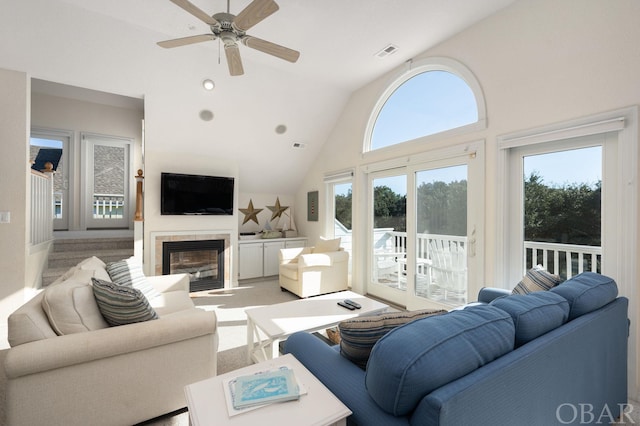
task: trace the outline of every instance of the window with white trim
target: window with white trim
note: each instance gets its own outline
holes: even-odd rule
[[[450,132],[469,131],[484,127],[485,119],[484,101],[480,87],[472,73],[460,63],[447,58],[431,58],[411,65],[409,69],[401,73],[382,95],[373,111],[368,125],[364,151],[371,151],[418,139]]]

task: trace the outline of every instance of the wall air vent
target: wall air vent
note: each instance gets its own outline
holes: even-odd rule
[[[383,58],[390,55],[394,53],[398,50],[398,47],[392,44],[390,44],[384,48],[378,52],[377,52],[375,56],[379,58]]]

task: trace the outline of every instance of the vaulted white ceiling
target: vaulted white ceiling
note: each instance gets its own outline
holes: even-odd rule
[[[0,67],[26,72],[39,79],[137,98],[144,98],[166,107],[144,112],[148,118],[170,116],[175,130],[174,138],[158,141],[157,149],[201,152],[214,149],[217,155],[240,162],[241,191],[292,194],[332,129],[351,93],[379,76],[508,5],[515,0],[329,0],[319,1],[277,0],[280,10],[251,29],[248,34],[300,51],[300,60],[293,64],[240,45],[245,74],[234,78],[228,75],[226,60],[217,40],[173,49],[163,49],[155,45],[158,41],[210,32],[206,25],[167,0],[0,0]],[[192,0],[195,5],[212,15],[228,8],[225,0]],[[237,15],[251,0],[230,0],[230,12]],[[397,52],[382,59],[374,55],[389,44],[398,46]],[[201,80],[211,78],[217,85],[212,92],[202,91]],[[202,109],[211,110],[216,117],[205,123],[198,117]],[[281,124],[287,125],[287,132],[279,135],[274,129]],[[306,149],[296,150],[291,147],[296,142],[306,144]]]

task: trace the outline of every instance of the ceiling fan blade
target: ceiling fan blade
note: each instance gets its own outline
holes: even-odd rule
[[[269,16],[277,11],[280,7],[272,0],[255,0],[250,4],[236,16],[233,22],[233,26],[240,31],[246,31]]]
[[[219,26],[220,25],[218,21],[209,15],[187,0],[169,0],[186,11],[199,19],[209,25]]]
[[[159,42],[157,44],[164,48],[173,48],[187,45],[197,43],[213,40],[216,38],[214,34],[204,34],[202,35],[190,36],[182,38],[173,39]]]
[[[285,47],[265,40],[250,36],[244,36],[241,40],[243,44],[249,47],[285,60],[294,63],[299,59],[300,52]]]
[[[239,49],[237,44],[225,44],[224,47],[229,70],[231,76],[236,76],[243,75],[244,73],[242,62],[240,55]]]

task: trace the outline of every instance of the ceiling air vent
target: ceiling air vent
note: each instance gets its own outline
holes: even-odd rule
[[[294,142],[292,146],[297,149],[303,149],[307,146],[306,145],[305,143],[298,142]]]
[[[394,53],[398,50],[398,47],[392,44],[390,44],[381,50],[375,55],[379,58],[383,58]]]

